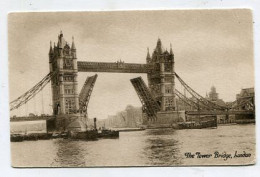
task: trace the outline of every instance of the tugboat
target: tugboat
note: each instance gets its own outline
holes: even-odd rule
[[[119,138],[119,131],[111,130],[105,128],[105,126],[103,127],[98,130],[97,131],[96,124],[96,120],[98,119],[94,118],[94,128],[98,133],[98,138]]]
[[[83,132],[79,132],[73,133],[74,132],[69,132],[69,136],[67,137],[74,139],[91,140],[97,140],[99,138],[119,138],[119,131],[110,130],[103,128],[102,130],[98,130],[97,127],[96,123],[97,119],[95,117],[94,120],[94,129],[92,130],[88,130]]]

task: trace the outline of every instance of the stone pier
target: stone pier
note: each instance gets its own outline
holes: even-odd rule
[[[168,128],[172,127],[172,124],[174,124],[178,122],[184,122],[185,120],[185,111],[170,111],[164,112],[160,111],[162,112],[157,112],[157,119],[155,120],[148,120],[147,123],[147,128]]]

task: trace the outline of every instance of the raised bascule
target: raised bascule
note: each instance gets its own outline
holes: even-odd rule
[[[91,94],[97,78],[97,74],[87,78],[80,93],[78,91],[78,81],[77,77],[79,72],[101,72],[124,73],[147,73],[148,87],[140,76],[130,80],[142,104],[143,112],[143,123],[149,126],[162,126],[185,120],[185,113],[193,115],[198,114],[220,114],[224,115],[229,114],[231,110],[233,114],[254,114],[254,103],[254,98],[249,98],[245,101],[240,103],[253,105],[249,110],[234,110],[241,105],[236,102],[229,106],[221,106],[206,99],[192,89],[189,85],[185,83],[175,71],[174,53],[171,46],[169,51],[163,49],[161,40],[159,38],[151,56],[148,48],[146,59],[146,64],[126,63],[122,61],[118,61],[113,63],[103,62],[77,61],[77,52],[73,37],[71,46],[66,42],[62,32],[58,36],[58,41],[53,47],[50,43],[49,56],[49,63],[50,73],[45,77],[30,90],[10,103],[10,111],[16,109],[25,104],[39,92],[41,91],[48,82],[51,82],[52,96],[52,103],[53,115],[46,118],[54,120],[55,124],[57,130],[64,130],[83,131],[86,129],[87,109]],[[193,108],[191,112],[179,111],[176,102],[176,98]],[[175,81],[176,77],[184,88],[192,97],[190,99],[175,88]],[[19,118],[14,119],[19,120]]]

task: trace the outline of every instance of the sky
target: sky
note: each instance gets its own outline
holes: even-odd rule
[[[148,46],[152,52],[156,45],[157,39],[161,39],[164,49],[169,49],[172,43],[175,60],[175,70],[181,78],[197,92],[203,96],[210,91],[211,86],[215,86],[220,98],[226,101],[235,101],[235,96],[243,88],[254,87],[253,42],[252,15],[250,10],[184,10],[152,11],[123,11],[95,12],[15,13],[10,14],[8,19],[9,75],[10,101],[23,94],[49,73],[48,56],[50,41],[56,42],[61,29],[65,39],[70,45],[73,35],[77,51],[78,61],[88,61],[115,62],[120,59],[127,63],[145,63]],[[131,78],[142,76],[147,84],[147,78],[145,74],[98,73],[98,77],[89,103],[88,112],[90,118],[95,117],[102,119],[107,118],[107,115],[113,115],[122,110],[128,105],[141,106],[138,96],[130,82]],[[11,112],[11,115],[24,115],[30,112],[41,113],[51,113],[50,83],[45,89],[28,103],[17,110]],[[87,76],[91,76],[96,73],[79,73],[79,91]],[[180,84],[176,82],[177,88],[182,89]]]

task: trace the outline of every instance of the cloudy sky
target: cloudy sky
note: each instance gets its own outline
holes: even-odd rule
[[[49,41],[56,42],[61,29],[67,42],[71,44],[71,39],[74,35],[77,51],[78,61],[90,61],[113,62],[120,60],[133,63],[145,63],[147,47],[152,51],[155,47],[158,36],[162,41],[163,47],[169,49],[171,42],[175,56],[176,71],[186,83],[203,96],[209,91],[212,84],[216,87],[220,98],[226,101],[235,101],[235,95],[240,92],[241,88],[254,87],[252,15],[250,10],[178,10],[174,11],[139,11],[117,12],[95,12],[53,13],[16,13],[9,15],[9,69],[10,99],[13,100],[28,90],[45,76],[49,72],[48,59]],[[140,102],[129,80],[135,77],[141,76],[147,81],[145,74],[98,73],[98,78],[88,108],[90,117],[105,118],[123,109],[129,104],[141,106]],[[50,113],[51,100],[50,95],[50,88],[48,84],[44,91],[20,109],[16,110],[12,114],[23,114],[31,112],[42,113]],[[96,73],[79,73],[79,91],[87,77]]]

